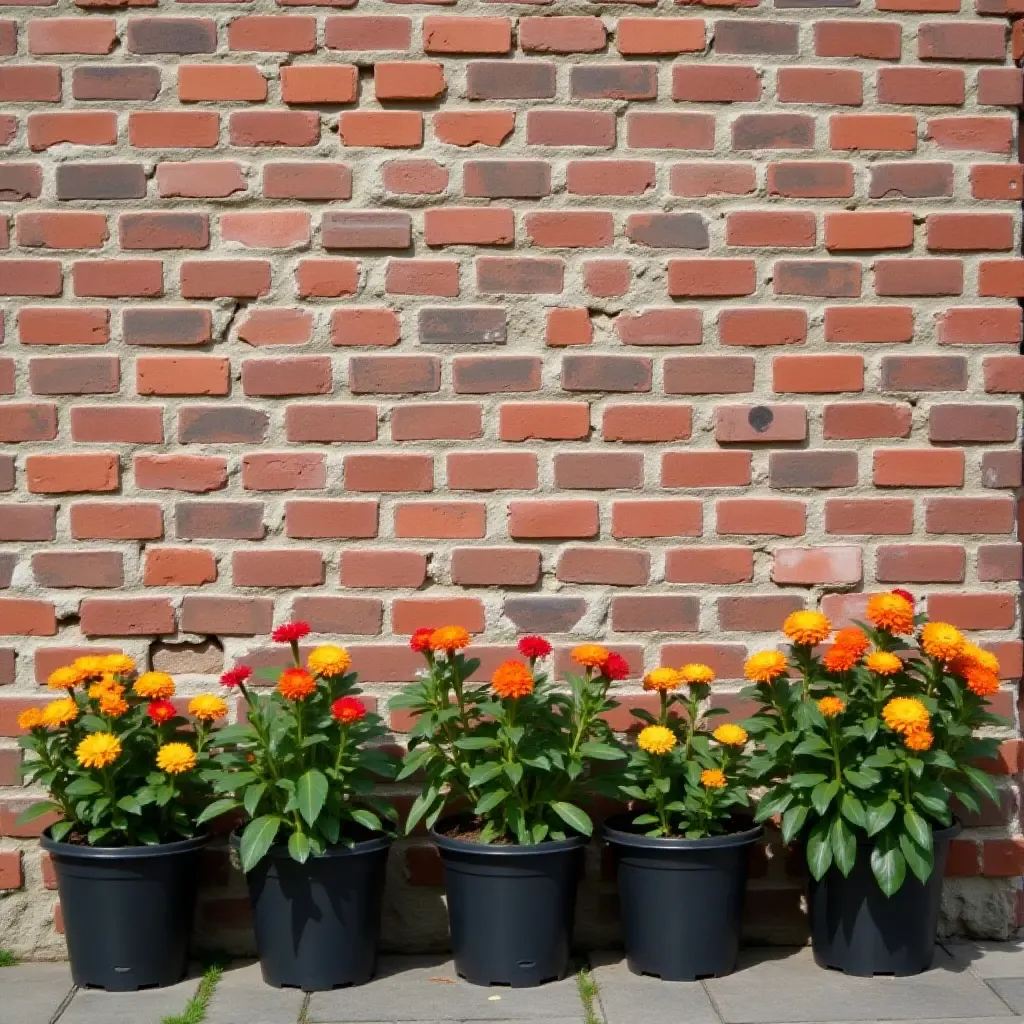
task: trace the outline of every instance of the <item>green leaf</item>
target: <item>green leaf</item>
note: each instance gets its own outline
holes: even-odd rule
[[[967,765],[963,770],[973,786],[992,801],[998,805],[999,799],[997,788],[989,775],[981,770]]]
[[[587,814],[575,805],[567,802],[559,801],[553,801],[550,805],[552,810],[565,822],[577,832],[589,836],[593,834],[593,823]]]
[[[811,755],[821,753],[831,756],[831,750],[828,744],[818,736],[812,735],[804,740],[793,749],[794,755],[802,755],[806,754]]]
[[[794,788],[813,788],[819,784],[826,781],[827,777],[823,774],[819,773],[797,773],[789,779],[790,786]]]
[[[291,858],[300,863],[305,863],[309,856],[311,851],[311,845],[310,840],[303,832],[293,832],[288,841],[288,851]]]
[[[514,787],[518,785],[522,778],[523,774],[523,766],[517,762],[503,764],[503,771]]]
[[[60,810],[59,806],[51,801],[40,801],[31,805],[22,812],[16,820],[16,824],[24,824],[48,813]]]
[[[909,807],[904,810],[904,824],[906,832],[923,851],[931,850],[933,841],[932,830],[930,826],[916,811]]]
[[[499,762],[490,762],[474,767],[469,773],[467,781],[470,788],[477,788],[503,772],[503,765]]]
[[[834,863],[844,876],[848,876],[854,865],[856,857],[856,842],[854,834],[847,825],[841,816],[837,815],[833,819],[830,831],[830,841],[832,849]]]
[[[848,792],[843,795],[840,807],[841,813],[846,820],[857,826],[862,828],[866,827],[867,817],[864,806],[858,798],[851,793]]]
[[[811,798],[811,802],[815,810],[819,816],[824,816],[829,806],[839,791],[839,783],[835,780],[820,783],[812,789]]]
[[[258,808],[261,799],[266,790],[266,784],[261,782],[252,784],[246,788],[243,798],[243,805],[246,812],[250,817],[254,817]]]
[[[297,809],[308,824],[314,824],[322,808],[327,797],[329,788],[327,779],[321,772],[315,769],[310,769],[299,778],[296,789],[296,799]]]
[[[377,832],[382,831],[382,825],[380,820],[377,815],[366,809],[357,808],[350,810],[350,818],[370,831]]]
[[[862,767],[861,771],[849,768],[844,770],[843,775],[850,784],[860,789],[871,789],[878,785],[881,780],[881,776],[875,769]]]
[[[783,814],[781,834],[784,842],[788,843],[798,834],[807,818],[808,808],[804,805],[796,805],[791,807]]]
[[[405,833],[410,835],[422,818],[430,812],[435,803],[439,799],[440,792],[438,787],[432,786],[417,796],[410,809],[405,827]]]
[[[60,842],[74,826],[73,822],[62,821],[54,824],[50,829],[50,834],[53,840]]]
[[[873,873],[882,891],[888,896],[893,895],[901,886],[905,878],[906,870],[906,861],[890,833],[881,833],[871,854],[871,864]]]
[[[474,808],[474,813],[478,815],[485,814],[503,801],[508,796],[506,789],[497,789],[489,792],[483,795]]]
[[[589,741],[582,744],[579,749],[581,754],[586,757],[598,760],[603,760],[610,761],[619,760],[625,757],[625,752],[610,744],[596,741]]]
[[[129,794],[118,800],[116,806],[130,814],[139,815],[143,813],[143,807],[133,795]]]
[[[783,812],[793,802],[793,794],[784,788],[780,787],[765,793],[760,799],[755,816],[756,822],[761,822],[775,815]]]
[[[922,882],[926,882],[931,875],[934,868],[934,854],[931,847],[924,849],[907,834],[900,834],[900,849],[913,874]]]
[[[96,794],[102,792],[102,786],[94,780],[88,777],[83,776],[75,779],[67,786],[65,791],[67,795],[76,797]]]
[[[893,818],[897,809],[895,803],[882,797],[874,797],[867,800],[865,809],[866,815],[865,827],[868,835],[872,836],[882,831],[890,822]]]
[[[833,857],[829,834],[828,822],[822,820],[813,827],[807,841],[807,860],[808,866],[814,878],[820,880],[831,866]]]
[[[272,815],[264,815],[251,822],[242,833],[240,845],[240,857],[242,870],[247,873],[259,862],[272,845],[281,824],[281,819]]]
[[[233,810],[239,806],[237,801],[233,799],[220,799],[206,806],[196,819],[197,826],[203,824],[223,814]]]
[[[457,739],[454,745],[460,749],[469,750],[498,749],[500,745],[499,741],[493,738],[477,736],[467,736]]]

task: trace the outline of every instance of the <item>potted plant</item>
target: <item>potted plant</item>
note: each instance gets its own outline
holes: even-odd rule
[[[25,821],[53,812],[61,818],[42,833],[41,844],[50,856],[56,874],[73,978],[76,985],[124,991],[179,982],[186,973],[197,888],[199,854],[208,840],[198,819],[211,794],[205,775],[213,726],[228,713],[223,699],[208,695],[194,697],[187,706],[190,721],[180,715],[170,699],[176,691],[173,679],[162,671],[136,674],[134,660],[122,654],[83,657],[49,675],[48,686],[65,694],[41,708],[30,708],[19,714],[18,725],[28,733],[18,741],[30,754],[21,769],[25,780],[45,786],[50,798],[30,806],[18,820]]]
[[[867,624],[840,630],[823,656],[814,649],[832,635],[828,618],[815,611],[799,611],[787,617],[782,630],[791,642],[789,657],[775,650],[752,655],[745,670],[761,710],[747,725],[761,745],[752,765],[768,786],[756,812],[759,820],[780,816],[784,841],[803,836],[810,875],[809,910],[816,962],[855,975],[920,973],[930,965],[933,955],[944,870],[950,841],[960,831],[950,806],[954,797],[971,810],[979,810],[977,793],[997,799],[994,783],[976,762],[995,753],[998,740],[975,735],[980,726],[1006,724],[987,710],[987,698],[999,689],[998,659],[968,641],[953,626],[915,614],[913,597],[902,590],[871,596],[866,609]]]
[[[240,692],[245,702],[246,722],[227,728],[218,739],[220,772],[213,779],[218,792],[231,794],[213,803],[201,817],[205,821],[229,812],[242,811],[249,822],[230,836],[248,882],[257,947],[264,981],[273,986],[316,991],[369,981],[375,970],[386,862],[393,836],[386,823],[398,817],[391,805],[374,794],[375,779],[395,776],[395,759],[371,742],[386,733],[381,721],[361,699],[347,650],[329,644],[313,648],[302,665],[298,642],[311,631],[307,623],[293,621],[275,629],[273,641],[290,645],[293,667],[263,670],[277,684],[273,693],[257,695],[246,685],[253,671],[242,664],[225,673],[221,683]]]
[[[762,838],[763,828],[754,824],[748,810],[747,731],[730,722],[711,729],[708,717],[726,712],[706,707],[715,673],[704,664],[688,664],[679,669],[660,667],[645,675],[644,689],[659,694],[659,714],[636,709],[632,712],[643,725],[628,761],[615,778],[619,793],[640,806],[634,811],[611,818],[602,830],[615,855],[627,960],[632,971],[677,981],[729,974],[736,968],[750,847]]]
[[[594,826],[580,804],[590,760],[615,760],[622,756],[602,716],[617,705],[607,695],[612,682],[629,674],[622,657],[592,643],[575,648],[571,656],[585,671],[567,678],[568,692],[556,691],[539,665],[551,652],[551,645],[541,637],[524,637],[518,644],[524,660],[507,660],[496,669],[488,686],[469,683],[480,662],[463,655],[471,637],[461,626],[418,630],[410,645],[425,656],[427,671],[390,704],[416,714],[400,779],[422,774],[423,785],[405,824],[408,832],[424,821],[443,861],[455,970],[472,983],[526,987],[563,977],[568,969],[576,890],[585,846]],[[456,813],[441,818],[451,802]]]

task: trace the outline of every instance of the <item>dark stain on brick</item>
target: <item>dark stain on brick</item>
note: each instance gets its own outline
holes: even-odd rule
[[[666,248],[702,250],[709,248],[709,236],[707,223],[701,215],[696,213],[657,213],[653,214],[632,214],[627,218],[626,233],[628,238],[635,243],[654,248]]]
[[[119,387],[119,361],[116,357],[63,356],[59,357],[43,357],[31,359],[29,365],[29,376],[32,393],[45,395],[100,394],[118,393]]]
[[[0,588],[6,589],[10,587],[13,577],[14,570],[17,564],[18,558],[17,554],[13,552],[0,553]]]
[[[13,456],[0,456],[0,492],[13,491],[15,484],[15,461]]]
[[[151,65],[125,66],[94,66],[84,65],[73,68],[72,89],[73,97],[78,100],[154,100],[160,92],[160,68]]]
[[[206,344],[212,339],[212,316],[208,309],[182,308],[129,308],[124,311],[122,333],[126,344],[141,346],[190,346]]]
[[[468,357],[456,358],[453,362],[453,376],[454,388],[457,393],[479,394],[509,392],[523,392],[540,390],[541,360],[535,357],[523,356]]]
[[[145,198],[147,185],[144,166],[140,164],[128,163],[85,164],[75,162],[57,165],[56,174],[57,195],[59,200],[78,200],[83,199],[104,200]]]
[[[464,166],[464,192],[467,197],[512,198],[538,198],[551,193],[551,168],[546,162],[525,160],[495,160],[491,161],[467,161]]]
[[[745,114],[736,118],[732,126],[732,140],[734,149],[752,150],[780,148],[791,149],[811,149],[814,143],[814,122],[810,116],[797,114]]]
[[[562,386],[567,391],[650,392],[652,383],[652,364],[650,358],[635,356],[592,355],[568,355],[563,358],[561,372]]]
[[[180,443],[258,443],[264,440],[270,427],[268,414],[260,410],[238,406],[191,406],[178,410],[178,439]]]
[[[466,78],[467,97],[471,100],[520,99],[542,99],[555,97],[556,73],[554,63],[528,60],[512,60],[508,61],[473,61],[469,63]]]
[[[0,201],[9,202],[18,202],[31,198],[38,198],[41,192],[42,184],[42,171],[40,165],[31,163],[0,163]]]
[[[425,344],[443,344],[502,345],[506,343],[507,337],[505,308],[501,307],[454,308],[429,307],[419,310],[419,331],[420,341]]]
[[[55,405],[38,403],[26,404],[0,403],[0,441],[15,442],[53,440],[57,434],[57,414]]]
[[[143,17],[129,19],[126,42],[127,48],[130,52],[142,54],[186,54],[215,53],[217,46],[216,22],[212,19],[176,18],[147,15]]]
[[[574,99],[613,99],[640,100],[656,98],[658,89],[657,66],[653,64],[624,64],[602,64],[576,65],[571,70],[571,92]]]
[[[504,605],[504,614],[521,632],[538,632],[565,633],[570,631],[585,615],[587,608],[586,600],[582,598],[551,596],[521,596],[506,598]]]
[[[412,237],[411,215],[401,212],[352,211],[329,211],[323,215],[321,226],[321,240],[325,249],[406,249],[411,245]]]
[[[961,391],[966,389],[968,380],[968,360],[962,356],[922,356],[886,356],[882,358],[880,368],[880,383],[883,391],[925,392],[934,391]]]
[[[264,535],[263,513],[265,508],[262,502],[237,502],[215,501],[211,502],[178,502],[175,506],[175,522],[176,536],[180,539],[240,539],[261,540]],[[217,632],[212,627],[204,632]]]
[[[759,433],[763,433],[769,429],[774,419],[774,414],[772,410],[765,406],[755,406],[749,412],[748,417],[748,421],[752,429]]]

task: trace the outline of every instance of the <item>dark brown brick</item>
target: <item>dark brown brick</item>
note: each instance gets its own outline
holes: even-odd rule
[[[466,96],[471,100],[541,99],[555,97],[556,71],[554,63],[531,60],[512,60],[508,61],[470,61],[466,73]]]
[[[782,149],[811,149],[814,144],[814,121],[809,115],[776,113],[768,114],[749,113],[738,116],[732,123],[732,148],[739,150]]]
[[[44,395],[96,394],[116,393],[119,389],[119,360],[113,356],[63,356],[34,358],[29,363],[29,379],[32,393]]]
[[[776,488],[831,488],[856,486],[858,475],[858,458],[856,451],[794,451],[790,452],[771,452],[769,459],[769,472],[771,487]]]
[[[449,307],[426,307],[419,311],[418,318],[420,342],[424,344],[461,344],[504,345],[507,339],[506,315],[504,307]]]
[[[873,164],[870,169],[870,197],[874,199],[907,198],[930,198],[951,196],[953,192],[953,165],[949,163],[925,163],[897,162]]]
[[[709,247],[708,223],[699,213],[634,213],[626,219],[626,236],[630,241],[647,247],[703,250]]]
[[[263,502],[197,501],[176,502],[175,509],[175,531],[177,539],[237,539],[260,540],[264,537]],[[212,626],[204,632],[215,632]]]
[[[528,160],[487,160],[483,161],[466,161],[463,170],[464,193],[468,197],[501,198],[538,198],[551,194],[551,167],[547,162]]]
[[[716,21],[714,31],[714,48],[716,52],[730,54],[763,54],[796,55],[799,51],[799,23],[774,20],[767,18],[759,20],[732,19]]]
[[[170,347],[203,345],[211,341],[212,333],[212,314],[207,310],[190,307],[168,308],[127,308],[123,313],[122,333],[126,344],[141,346],[166,346]]]
[[[588,604],[584,598],[540,595],[506,597],[504,605],[504,614],[522,633],[566,633],[573,629],[586,613]]]
[[[652,363],[650,359],[640,356],[596,355],[565,355],[562,360],[561,379],[563,389],[569,391],[644,392],[652,390]]]
[[[325,249],[406,249],[412,244],[412,226],[410,214],[402,212],[366,211],[329,211],[323,215],[321,226],[321,240]]]
[[[570,80],[573,99],[607,99],[640,100],[657,98],[658,89],[657,64],[622,63],[618,64],[578,64],[572,67]]]
[[[184,54],[215,53],[217,46],[216,22],[211,18],[184,18],[162,17],[149,14],[129,19],[126,40],[127,49],[131,52],[141,54]]]
[[[781,295],[800,295],[822,297],[858,297],[861,293],[861,264],[851,261],[829,260],[778,260],[774,265],[774,291]]]
[[[206,635],[210,634],[248,636],[270,634],[273,622],[273,600],[269,598],[212,596],[187,596],[182,600],[180,625],[183,632],[191,632]]]
[[[961,391],[966,389],[968,377],[967,359],[962,356],[939,356],[922,355],[918,356],[884,356],[880,363],[881,378],[881,388],[886,391]]]
[[[122,553],[112,551],[48,551],[35,553],[32,557],[32,571],[37,584],[44,587],[65,588],[81,587],[88,588],[115,588],[123,585],[124,577]]]
[[[31,198],[38,198],[42,188],[42,169],[40,165],[32,163],[6,163],[0,163],[0,202],[18,202]]]
[[[440,387],[440,360],[433,356],[400,355],[372,356],[352,356],[349,362],[349,389],[356,394],[404,394],[437,392]]]
[[[125,213],[119,219],[119,232],[120,244],[123,249],[157,250],[168,249],[203,249],[209,245],[209,224],[206,214],[192,212],[152,211],[143,213]]]
[[[210,405],[182,407],[178,413],[178,441],[183,444],[194,443],[206,444],[227,443],[260,443],[266,438],[269,428],[269,417],[266,412],[251,407]]]
[[[454,389],[459,394],[480,394],[510,392],[525,392],[539,390],[541,381],[541,361],[538,357],[522,356],[461,356],[454,359],[452,368]]]
[[[147,184],[144,165],[131,163],[109,163],[89,164],[77,162],[59,164],[56,169],[57,198],[61,200],[100,200],[137,199],[146,197]]]
[[[157,66],[138,65],[104,66],[90,65],[79,65],[72,70],[72,95],[76,100],[85,101],[137,100],[152,101],[159,94],[161,82],[160,70]]]

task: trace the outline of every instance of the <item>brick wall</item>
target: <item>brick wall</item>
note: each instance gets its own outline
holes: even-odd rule
[[[786,611],[819,605],[840,624],[860,610],[867,592],[902,583],[1000,655],[1006,672],[998,709],[1014,716],[1020,671],[1017,517],[1021,315],[1019,111],[1020,0],[774,0],[692,3],[285,1],[53,0],[19,6],[5,0],[0,32],[0,587],[0,943],[37,956],[59,953],[52,897],[30,830],[17,828],[15,712],[39,693],[48,671],[77,651],[122,648],[197,690],[238,657],[265,662],[270,625],[294,615],[348,644],[372,694],[382,700],[417,667],[404,639],[417,626],[453,620],[483,635],[485,667],[504,655],[517,631],[545,631],[563,651],[578,637],[603,638],[626,653],[633,670],[698,658],[714,664],[731,708],[745,653],[771,641]],[[946,923],[994,936],[1012,929],[1024,848],[1018,827],[1019,742],[1006,734],[1003,807],[986,813],[954,848]],[[437,863],[422,840],[394,856],[387,942],[421,946],[444,941]],[[779,850],[756,866],[752,907],[760,938],[791,937],[798,928],[798,885]],[[200,926],[208,943],[246,944],[243,890],[218,852]],[[614,900],[595,860],[583,901],[588,942],[613,936]]]

